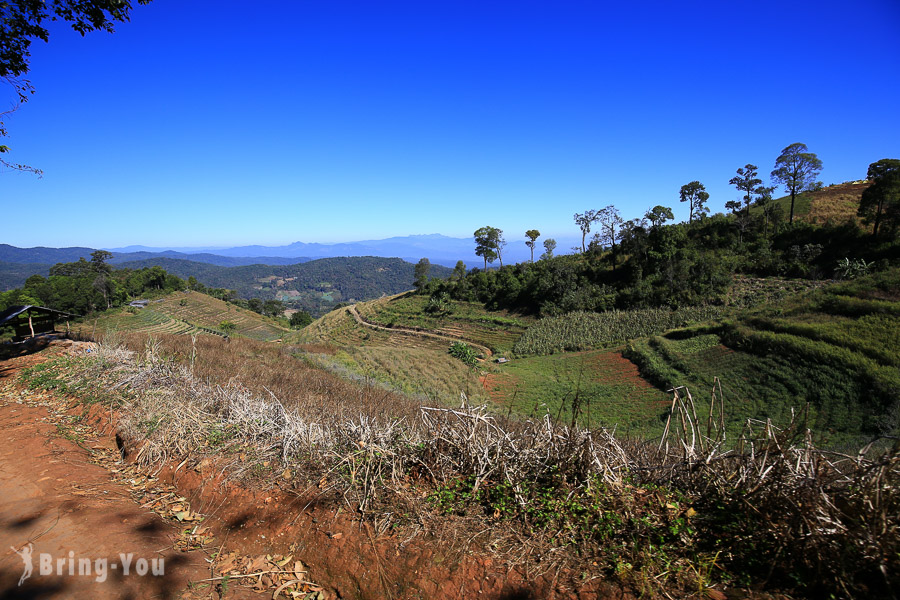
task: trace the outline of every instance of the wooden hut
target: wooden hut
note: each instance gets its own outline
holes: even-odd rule
[[[25,306],[14,306],[0,313],[0,327],[12,326],[14,330],[14,341],[20,341],[41,334],[55,332],[56,320],[74,318],[79,317],[76,315],[44,307],[29,305]]]

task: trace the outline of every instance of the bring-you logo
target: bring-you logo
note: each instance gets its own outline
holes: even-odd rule
[[[148,558],[142,557],[135,557],[134,553],[120,553],[117,561],[104,557],[95,558],[78,556],[72,551],[61,557],[42,552],[37,555],[37,565],[35,565],[33,543],[28,543],[20,548],[10,547],[14,552],[19,555],[23,562],[24,569],[18,583],[19,587],[32,576],[83,577],[92,577],[96,583],[104,583],[112,570],[119,572],[124,576],[163,576],[165,572],[165,559],[161,557]],[[37,573],[35,576],[35,566],[37,566]]]

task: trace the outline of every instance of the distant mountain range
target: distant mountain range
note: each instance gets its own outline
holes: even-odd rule
[[[150,251],[144,250],[127,252],[119,250],[110,251],[115,255],[109,262],[113,264],[157,258],[168,258],[188,260],[221,266],[242,266],[254,264],[283,265],[302,263],[311,259],[303,257],[256,256],[250,257],[218,255],[210,253],[184,253],[166,249],[158,251]],[[34,264],[51,265],[62,262],[74,262],[83,257],[87,260],[96,249],[84,247],[50,248],[46,247],[20,248],[0,243],[0,262],[19,264]]]
[[[437,234],[429,234],[332,244],[294,242],[283,246],[251,245],[225,248],[217,247],[151,247],[135,245],[119,248],[104,248],[113,254],[110,264],[134,266],[158,264],[165,267],[166,261],[178,275],[189,271],[196,276],[199,271],[208,276],[213,272],[202,269],[202,264],[223,267],[241,267],[255,265],[283,266],[299,264],[323,258],[364,257],[399,258],[411,264],[427,257],[432,264],[453,267],[460,259],[470,268],[483,266],[483,260],[474,254],[475,246],[472,238],[455,238]],[[96,249],[85,247],[52,248],[48,247],[21,248],[0,243],[0,291],[20,286],[32,274],[48,275],[50,266],[62,262],[74,262],[83,257],[87,260]],[[504,264],[527,261],[531,255],[523,239],[509,240],[504,252]],[[580,244],[580,238],[558,239],[557,254],[567,253],[569,245]],[[224,285],[222,277],[215,277],[216,283],[204,282],[208,285]],[[539,238],[535,258],[544,252]],[[182,261],[191,261],[187,268]]]
[[[426,257],[431,263],[452,267],[461,259],[470,268],[483,265],[482,259],[476,255],[473,238],[457,238],[436,234],[427,234],[330,244],[297,242],[281,246],[254,245],[231,247],[151,247],[138,245],[116,248],[102,248],[113,253],[112,264],[157,258],[168,258],[194,261],[221,266],[243,266],[255,264],[280,265],[296,264],[320,258],[366,256],[397,258],[414,263]],[[0,243],[0,262],[11,263],[52,264],[77,261],[81,257],[87,259],[96,248],[78,247],[56,248],[43,247],[20,248]],[[525,239],[522,235],[520,239],[509,240],[504,252],[504,262],[510,264],[530,259],[530,252],[524,243]],[[580,242],[580,238],[558,239],[557,253],[565,253],[570,245]],[[543,252],[540,238],[535,253],[536,258]]]
[[[186,279],[192,276],[207,287],[235,290],[240,298],[278,299],[291,308],[306,310],[316,316],[326,313],[339,303],[360,301],[398,293],[413,288],[414,264],[398,258],[370,257],[336,257],[308,260],[287,265],[270,265],[256,264],[237,266],[224,266],[157,255],[152,258],[117,263],[120,268],[137,269],[159,266],[168,272]],[[16,263],[0,261],[0,291],[22,286],[28,277],[35,275],[47,276],[51,265],[38,263]],[[441,265],[431,265],[430,276],[445,279],[453,270]],[[53,255],[44,248],[32,254],[24,253],[23,257],[46,258]],[[125,253],[132,255],[149,253]],[[60,249],[70,252],[74,249]]]
[[[461,259],[471,268],[482,262],[482,258],[475,256],[473,238],[455,238],[437,234],[426,234],[383,239],[329,244],[296,242],[282,246],[270,246],[254,245],[225,248],[201,248],[132,246],[108,249],[115,254],[129,256],[139,252],[157,255],[167,252],[169,258],[177,258],[230,266],[208,256],[229,257],[247,264],[259,263],[276,265],[289,263],[273,261],[290,260],[294,263],[321,258],[358,256],[395,257],[414,263],[426,257],[432,263],[452,267]],[[514,245],[506,246],[509,263],[528,259],[529,255],[523,239],[522,248],[518,248]]]

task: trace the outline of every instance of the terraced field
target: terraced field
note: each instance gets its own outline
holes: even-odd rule
[[[406,293],[356,305],[360,315],[369,322],[388,327],[397,326],[422,329],[484,345],[496,353],[502,354],[510,351],[518,339],[535,320],[531,317],[509,314],[505,312],[492,312],[485,310],[483,306],[477,303],[452,301],[450,313],[430,314],[425,311],[428,301],[426,297]]]
[[[443,341],[363,327],[343,309],[326,315],[299,334],[304,341],[334,348],[343,369],[392,382],[398,389],[450,401],[461,392],[491,400],[499,409],[534,416],[548,413],[562,421],[613,427],[635,434],[658,435],[674,386],[688,386],[701,412],[708,403],[713,385],[720,385],[725,397],[727,424],[733,435],[744,426],[747,418],[768,419],[783,426],[797,410],[808,411],[810,427],[834,444],[855,443],[863,436],[900,430],[900,357],[896,349],[900,335],[900,269],[837,285],[783,280],[738,279],[732,289],[727,306],[692,312],[689,328],[665,331],[680,323],[670,315],[650,331],[628,325],[639,313],[606,314],[616,334],[550,356],[507,355],[527,329],[532,338],[554,323],[550,321],[529,329],[536,321],[514,315],[491,313],[476,305],[453,303],[446,314],[426,314],[427,297],[404,295],[356,305],[364,319],[388,327],[418,328],[484,344],[512,359],[507,364],[481,363],[473,370],[456,371]],[[577,323],[573,331],[582,335],[585,325]]]
[[[77,331],[88,334],[95,332],[100,335],[105,331],[139,331],[151,334],[171,334],[178,335],[200,332],[197,328],[186,322],[150,308],[139,309],[132,313],[123,308],[106,312],[94,319],[77,324],[73,328]]]
[[[297,338],[301,342],[300,355],[319,366],[354,379],[374,380],[389,387],[420,398],[425,402],[458,405],[461,392],[473,402],[485,402],[489,400],[476,371],[449,355],[447,341],[411,334],[377,330],[359,324],[345,308],[332,311],[302,330]]]
[[[139,331],[143,333],[180,335],[196,333],[225,335],[220,326],[222,321],[230,321],[237,327],[230,335],[243,336],[262,341],[272,341],[281,339],[292,332],[279,326],[274,322],[256,313],[236,307],[218,299],[199,293],[175,292],[163,298],[151,301],[146,308],[123,307],[104,312],[94,318],[75,325],[74,329],[88,335],[102,336],[106,331],[119,331],[124,332]]]
[[[298,341],[303,344],[324,344],[338,348],[349,347],[386,347],[433,350],[445,353],[448,346],[446,342],[416,335],[407,335],[397,332],[389,332],[365,327],[356,322],[345,307],[328,313],[299,332]],[[358,303],[357,307],[364,306]]]
[[[730,429],[736,434],[748,416],[783,424],[790,420],[793,411],[809,410],[808,427],[836,444],[855,444],[880,434],[895,434],[900,428],[900,356],[896,347],[900,336],[900,270],[896,269],[846,283],[835,285],[739,314],[738,319],[711,326],[695,327],[634,341],[624,353],[640,367],[642,375],[662,389],[686,384],[702,406],[716,377],[724,390]]]
[[[281,327],[271,320],[251,311],[237,307],[207,295],[194,292],[175,292],[158,301],[150,304],[153,310],[190,324],[198,328],[205,328],[220,332],[220,322],[229,321],[235,324],[234,334],[262,341],[272,341],[281,339],[292,331]]]

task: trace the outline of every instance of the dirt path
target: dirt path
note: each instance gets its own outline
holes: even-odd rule
[[[368,322],[359,314],[355,304],[347,307],[348,311],[358,324],[376,330],[392,333],[429,338],[452,342],[463,342],[475,348],[484,354],[485,359],[489,359],[493,354],[491,350],[487,347],[460,337],[455,337],[432,332],[400,327],[387,327]]]
[[[57,599],[79,598],[102,599],[125,598],[238,599],[259,597],[248,589],[232,585],[230,590],[221,586],[221,582],[203,582],[212,576],[208,551],[190,548],[196,546],[174,519],[166,519],[140,502],[163,493],[179,501],[174,490],[123,461],[114,435],[82,424],[82,419],[65,411],[65,404],[43,392],[27,390],[13,384],[19,370],[44,361],[45,355],[28,355],[0,362],[0,595],[1,599],[26,598]],[[145,492],[139,502],[135,489]]]
[[[22,399],[5,392],[0,400],[0,512],[0,598],[65,598],[180,597],[190,582],[209,577],[209,567],[202,552],[180,552],[174,548],[177,531],[158,516],[136,504],[125,487],[112,481],[106,469],[90,462],[90,453],[72,441],[56,435],[57,429],[47,409],[22,404]],[[30,577],[19,585],[25,564],[14,549],[31,548],[33,570]],[[158,567],[159,576],[147,571],[143,576],[137,574],[138,560]],[[109,441],[85,438],[82,443],[87,448],[109,448]],[[79,562],[82,558],[90,561],[84,575],[79,575]],[[69,557],[74,559],[74,575],[69,572]],[[48,569],[44,557],[52,561]]]

